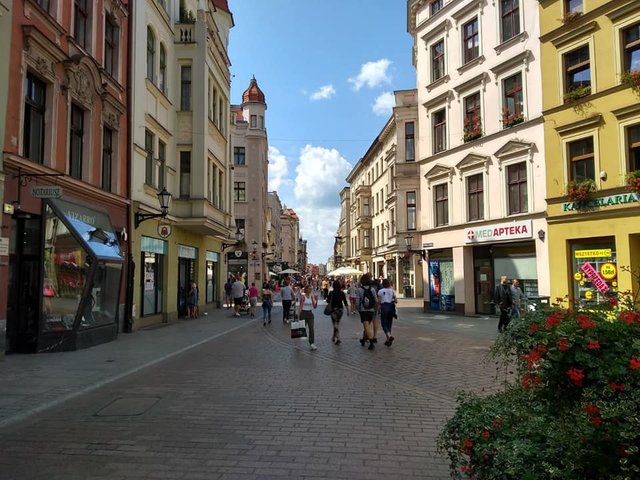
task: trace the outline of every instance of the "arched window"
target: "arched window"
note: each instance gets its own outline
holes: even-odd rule
[[[147,27],[147,78],[155,83],[155,36],[151,27]]]
[[[167,92],[166,61],[166,50],[164,44],[160,42],[159,61],[159,79],[158,86],[161,91],[166,94]]]

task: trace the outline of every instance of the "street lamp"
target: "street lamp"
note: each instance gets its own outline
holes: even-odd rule
[[[407,252],[415,254],[420,255],[423,260],[426,260],[426,251],[425,249],[419,250],[412,250],[411,248],[413,237],[412,233],[407,233],[404,238],[405,238],[405,243],[407,248]]]
[[[237,245],[237,243],[243,240],[244,236],[242,232],[238,229],[235,234],[235,241],[228,243],[223,242],[221,245],[223,251],[230,247]]]
[[[143,222],[150,219],[155,218],[165,218],[168,214],[169,206],[172,195],[164,187],[157,195],[160,206],[161,213],[157,214],[147,214],[136,212],[134,219],[134,224],[136,229]]]

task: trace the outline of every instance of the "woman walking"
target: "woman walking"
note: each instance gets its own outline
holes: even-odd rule
[[[378,291],[378,295],[380,303],[380,315],[382,328],[386,336],[386,340],[384,344],[389,347],[393,344],[394,338],[391,334],[392,323],[396,310],[397,296],[388,279],[384,279],[382,283],[382,288]]]
[[[350,306],[350,310],[352,314],[355,314],[357,310],[356,303],[357,299],[356,288],[356,283],[355,281],[351,281],[348,285],[347,291],[349,298]]]
[[[314,316],[313,311],[317,306],[318,297],[311,294],[311,286],[308,284],[304,287],[302,295],[300,295],[299,308],[298,316],[300,320],[304,320],[308,331],[308,338],[310,346],[310,350],[318,350],[314,343]]]
[[[343,305],[347,310],[347,315],[349,315],[349,304],[347,301],[345,293],[342,289],[342,283],[338,280],[333,281],[333,288],[328,297],[327,301],[331,308],[331,314],[330,314],[333,325],[333,333],[332,342],[338,345],[341,343],[339,332],[339,323],[343,316],[344,312]]]
[[[359,340],[362,346],[369,340],[369,350],[374,350],[374,342],[373,323],[377,307],[377,299],[375,290],[372,284],[370,273],[366,273],[361,276],[360,286],[357,290],[357,303],[363,328],[363,338]]]
[[[263,319],[263,325],[264,327],[267,323],[271,324],[272,297],[272,292],[268,282],[264,282],[261,294],[262,299]]]

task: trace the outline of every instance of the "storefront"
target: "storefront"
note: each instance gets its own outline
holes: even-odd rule
[[[140,317],[147,317],[161,314],[162,312],[165,287],[164,289],[167,249],[167,242],[163,240],[145,236],[141,236],[141,258],[140,263],[142,270],[142,274],[140,277],[142,281],[141,290],[141,295],[142,299],[140,309]]]
[[[219,276],[219,261],[220,255],[216,252],[206,251],[205,278],[205,304],[211,304],[216,303],[216,299],[218,298],[218,284],[217,280]]]
[[[178,273],[177,294],[178,292],[177,302],[178,316],[187,316],[187,299],[192,284],[197,278],[197,273],[196,268],[198,256],[198,249],[194,247],[185,245],[178,245]]]
[[[429,293],[429,309],[435,311],[455,311],[455,285],[452,250],[451,249],[431,250],[428,257]]]
[[[66,199],[49,199],[44,202],[42,217],[25,214],[14,216],[10,254],[10,292],[8,308],[8,329],[9,351],[32,352],[74,350],[113,340],[117,335],[124,256],[107,212]]]

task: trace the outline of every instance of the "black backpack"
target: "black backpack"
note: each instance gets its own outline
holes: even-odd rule
[[[376,299],[375,295],[371,286],[367,287],[363,287],[363,291],[364,293],[362,301],[362,305],[363,309],[373,309],[376,303]]]

